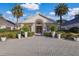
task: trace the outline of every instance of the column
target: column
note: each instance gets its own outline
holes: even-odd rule
[[[31,31],[34,32],[35,32],[35,26],[34,22],[31,26]]]
[[[43,27],[43,32],[46,32],[47,30],[46,24],[44,22]]]

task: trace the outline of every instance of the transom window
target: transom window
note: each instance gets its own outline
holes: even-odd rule
[[[39,20],[36,20],[36,24],[42,24],[43,23],[41,19],[37,19]]]

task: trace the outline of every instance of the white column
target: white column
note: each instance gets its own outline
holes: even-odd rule
[[[28,36],[28,32],[25,32],[25,38],[29,37]]]
[[[11,30],[15,29],[13,28],[15,27],[11,27]]]
[[[35,26],[34,22],[31,26],[31,31],[34,32],[35,32]]]
[[[45,22],[43,25],[43,31],[44,33],[47,29]]]
[[[58,34],[58,39],[61,39],[61,34]]]
[[[21,39],[21,34],[18,34],[18,39]]]

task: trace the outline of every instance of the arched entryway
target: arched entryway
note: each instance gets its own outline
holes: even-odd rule
[[[35,25],[35,27],[36,33],[41,34],[42,34],[43,30],[43,21],[41,19],[37,19]]]

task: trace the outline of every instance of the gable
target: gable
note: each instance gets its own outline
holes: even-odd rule
[[[44,23],[54,23],[54,21],[50,18],[47,17],[40,14],[38,14],[32,17],[30,17],[23,22],[24,23],[34,23],[38,20],[40,20]]]

